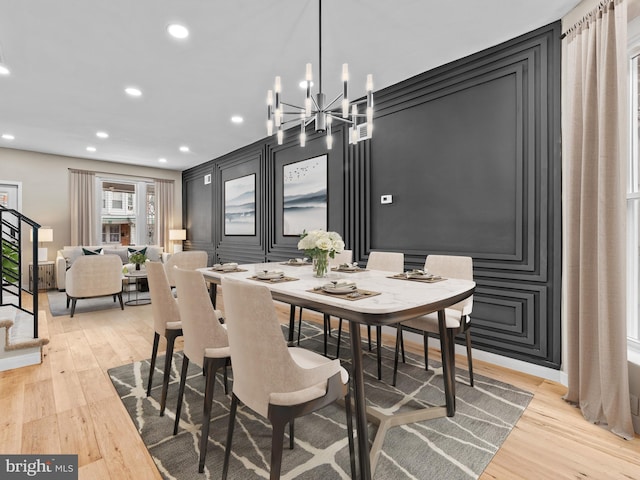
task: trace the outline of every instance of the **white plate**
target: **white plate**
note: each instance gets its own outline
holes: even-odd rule
[[[260,273],[256,273],[256,278],[263,280],[267,280],[278,279],[282,278],[285,274],[282,272],[262,272]]]
[[[357,289],[356,285],[350,285],[340,286],[342,285],[335,286],[331,284],[321,286],[322,290],[327,293],[335,294],[339,294],[350,293],[356,291]]]

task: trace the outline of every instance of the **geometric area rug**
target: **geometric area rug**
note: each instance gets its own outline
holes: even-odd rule
[[[475,387],[470,387],[466,370],[456,369],[456,413],[454,417],[444,417],[392,428],[387,433],[374,475],[374,479],[471,479],[479,477],[509,434],[532,398],[532,394],[508,384],[478,375],[474,375]],[[109,375],[123,403],[163,477],[178,480],[221,478],[230,397],[224,394],[222,375],[218,374],[215,387],[208,447],[204,474],[198,474],[199,439],[203,405],[204,378],[201,369],[190,363],[179,431],[177,436],[172,435],[182,354],[177,352],[174,357],[165,415],[160,418],[159,411],[163,358],[158,356],[151,397],[146,397],[149,366],[148,360],[110,369]],[[348,479],[350,473],[344,408],[335,404],[296,420],[295,449],[288,450],[288,429],[286,429],[281,479]],[[399,365],[397,388],[391,386],[394,351],[383,347],[383,380],[378,382],[375,349],[370,353],[363,344],[366,403],[392,412],[445,403],[442,375],[434,374],[433,368],[441,365],[430,359],[430,370],[425,372],[422,358],[407,352],[407,363]],[[270,422],[240,405],[237,413],[228,478],[247,480],[269,477],[271,430]],[[301,347],[323,352],[323,332],[316,324],[303,322]],[[341,347],[341,363],[350,370],[348,335],[343,331]],[[329,355],[335,354],[336,333],[329,340]],[[229,369],[229,392],[232,388],[232,369]],[[370,440],[376,427],[370,423]]]

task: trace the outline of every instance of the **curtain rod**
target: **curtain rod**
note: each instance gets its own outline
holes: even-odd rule
[[[139,178],[147,180],[160,181],[165,181],[175,183],[175,180],[171,179],[166,179],[156,178],[148,176],[144,176],[132,174],[127,174],[110,172],[100,171],[95,171],[85,170],[73,168],[68,168],[68,172],[72,172],[89,173],[103,175],[113,175],[134,178]]]
[[[602,0],[594,9],[587,13],[579,20],[572,26],[562,33],[561,39],[563,39],[575,30],[581,27],[586,23],[593,19],[593,17],[600,13],[604,10],[609,7],[615,8],[615,4],[621,0]]]

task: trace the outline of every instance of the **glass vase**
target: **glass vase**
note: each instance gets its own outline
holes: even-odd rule
[[[314,276],[319,278],[323,278],[327,276],[329,261],[329,252],[324,252],[314,256],[313,261]]]

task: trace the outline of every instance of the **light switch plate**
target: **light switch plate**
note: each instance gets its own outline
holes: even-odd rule
[[[204,185],[211,184],[211,174],[206,174],[204,177]]]
[[[392,195],[388,194],[386,195],[382,195],[380,200],[381,204],[391,204],[393,200],[392,199]]]

